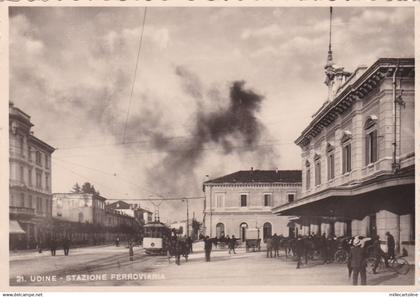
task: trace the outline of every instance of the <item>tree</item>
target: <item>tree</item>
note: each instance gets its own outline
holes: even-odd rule
[[[197,237],[193,239],[196,239],[198,236],[201,225],[201,223],[196,220],[197,219],[193,218],[192,223],[193,237]]]
[[[72,189],[72,193],[81,193],[81,188],[77,182],[76,183],[73,187]]]
[[[95,187],[93,187],[95,186],[89,183],[90,182],[86,182],[82,185],[81,190],[81,192],[84,193],[99,195],[100,195],[99,191],[96,191]]]

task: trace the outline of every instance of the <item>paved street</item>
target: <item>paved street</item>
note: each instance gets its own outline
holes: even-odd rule
[[[301,269],[296,270],[296,262],[284,258],[274,259],[267,259],[264,253],[246,253],[243,249],[239,249],[236,255],[229,255],[227,250],[215,250],[212,254],[212,261],[208,263],[204,261],[204,255],[201,243],[194,246],[197,251],[190,256],[187,263],[183,258],[180,266],[175,265],[173,258],[170,264],[165,256],[147,256],[140,247],[136,248],[134,261],[128,261],[128,249],[124,247],[107,246],[73,249],[69,257],[63,256],[62,250],[58,251],[56,257],[49,256],[49,252],[12,254],[10,264],[10,285],[51,286],[143,286],[245,286],[249,285],[272,286],[327,285],[350,285],[351,283],[347,276],[347,269],[345,265],[333,264],[323,265],[318,261],[313,261]],[[409,285],[414,283],[414,266],[407,275],[400,276],[392,272],[383,272],[377,275],[368,275],[368,285]]]

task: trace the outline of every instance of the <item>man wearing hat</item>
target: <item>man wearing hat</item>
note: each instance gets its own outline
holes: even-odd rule
[[[361,242],[359,238],[355,238],[353,241],[353,246],[351,249],[349,259],[350,266],[352,270],[353,274],[353,285],[357,285],[358,283],[358,277],[360,273],[361,282],[361,285],[366,285],[366,256],[364,250],[361,246]]]
[[[395,242],[394,238],[390,233],[388,230],[385,234],[387,238],[388,257],[390,259],[394,259],[395,257]]]

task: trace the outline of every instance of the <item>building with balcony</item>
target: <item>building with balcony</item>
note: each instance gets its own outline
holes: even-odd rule
[[[232,236],[245,240],[247,228],[257,228],[261,230],[260,235],[264,238],[275,233],[287,236],[291,231],[288,226],[288,217],[279,217],[273,214],[271,210],[275,205],[279,205],[299,199],[301,194],[301,179],[302,175],[300,170],[251,170],[245,171],[239,171],[231,174],[207,181],[203,185],[203,190],[205,194],[204,220],[205,230],[205,234],[211,237]]]
[[[337,236],[349,235],[380,236],[381,240],[385,240],[385,232],[389,231],[395,238],[397,250],[403,247],[412,252],[414,247],[415,203],[415,176],[414,172],[415,157],[414,127],[415,71],[414,59],[382,58],[369,67],[359,67],[352,74],[332,65],[332,55],[326,67],[326,83],[329,89],[329,98],[314,115],[310,123],[295,142],[302,149],[302,196],[294,201],[284,204],[278,204],[272,211],[277,214],[295,216],[296,230],[302,234],[317,233],[335,234]]]
[[[52,201],[51,186],[51,155],[54,151],[54,148],[36,137],[31,130],[33,126],[30,116],[15,106],[10,101],[9,108],[9,207],[10,225],[15,227],[10,229],[10,249],[33,247],[36,241],[45,239],[45,229],[51,216]]]

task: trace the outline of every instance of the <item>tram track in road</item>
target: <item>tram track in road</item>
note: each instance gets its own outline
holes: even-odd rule
[[[116,255],[109,255],[82,263],[72,264],[65,267],[58,268],[59,265],[54,265],[51,270],[40,273],[27,273],[22,275],[27,281],[33,275],[48,276],[55,276],[58,281],[52,282],[48,281],[32,282],[29,281],[18,283],[16,277],[11,276],[9,281],[11,286],[43,286],[84,285],[92,285],[92,282],[82,282],[76,281],[69,283],[65,281],[66,276],[80,275],[107,274],[116,273],[114,274],[132,272],[134,268],[136,273],[150,272],[159,267],[153,268],[157,260],[163,263],[166,257],[154,257],[146,255],[142,250],[135,253],[133,261],[129,260],[128,250],[127,253],[123,253]],[[133,268],[129,269],[131,265]]]

